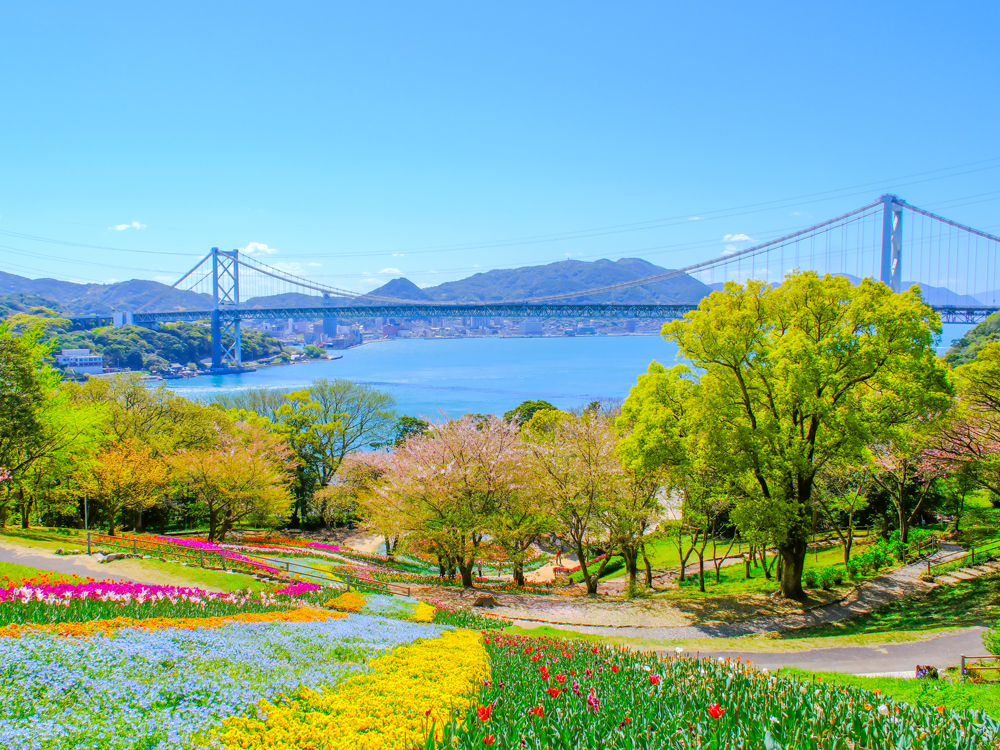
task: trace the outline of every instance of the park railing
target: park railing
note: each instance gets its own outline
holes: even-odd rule
[[[1000,558],[1000,539],[986,544],[972,547],[966,551],[958,551],[935,558],[927,558],[927,575],[939,575],[966,567],[984,563],[994,559]]]
[[[971,677],[977,682],[996,683],[1000,682],[1000,660],[996,655],[982,656],[967,656],[963,654],[961,658],[960,669],[960,679],[964,681]],[[994,679],[986,679],[984,673],[989,673]]]
[[[88,555],[96,547],[116,551],[176,560],[202,568],[246,573],[252,575],[264,574],[275,578],[299,580],[310,579],[315,582],[321,582],[334,588],[356,589],[381,593],[394,593],[409,596],[409,587],[372,581],[348,574],[336,573],[329,574],[286,561],[255,556],[244,552],[228,553],[224,550],[217,550],[189,547],[174,541],[133,535],[112,536],[88,531],[87,540]]]

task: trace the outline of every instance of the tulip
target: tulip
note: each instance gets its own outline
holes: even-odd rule
[[[649,675],[649,680],[650,684],[655,685],[660,684],[661,680],[661,676],[656,673]]]
[[[726,709],[721,707],[716,703],[712,703],[707,709],[710,716],[714,719],[718,720],[725,713]]]

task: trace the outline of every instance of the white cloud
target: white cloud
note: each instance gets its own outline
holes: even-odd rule
[[[240,252],[246,255],[255,256],[264,256],[273,254],[278,251],[264,243],[250,242],[245,248],[241,248]]]
[[[364,278],[360,280],[361,284],[369,286],[378,286],[382,283],[380,279],[376,278]]]
[[[401,253],[392,253],[392,257],[405,257],[405,254]]]
[[[274,267],[289,274],[300,274],[305,273],[301,263],[296,262],[288,263],[280,262],[274,264]]]
[[[160,276],[153,276],[154,280],[162,283],[167,284],[172,283],[176,279],[171,276],[162,275]]]
[[[403,273],[399,269],[390,267],[388,268],[383,268],[378,274],[398,274]]]
[[[731,255],[737,252],[738,248],[734,245],[727,245],[725,250],[722,253],[723,256]]]
[[[117,278],[108,278],[110,279],[106,279],[103,283],[108,284],[115,284],[120,282]]]
[[[136,229],[143,229],[147,226],[136,221],[135,221],[132,222],[132,227]]]
[[[699,221],[704,219],[704,217],[698,216],[692,216],[687,219],[690,221]]]
[[[481,265],[477,264],[475,264],[474,263],[473,268],[481,268]]]
[[[732,242],[755,241],[751,237],[743,233],[739,233],[737,234],[726,234],[723,238],[724,241],[728,242]]]
[[[112,226],[107,229],[117,231],[122,231],[130,229],[143,229],[147,226],[137,221],[133,221],[130,223],[125,223]]]
[[[307,266],[314,267],[320,267],[323,265],[322,264],[314,262],[311,262],[307,263]]]

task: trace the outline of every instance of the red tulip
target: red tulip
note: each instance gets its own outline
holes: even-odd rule
[[[620,671],[620,667],[616,665],[611,665],[610,670],[614,673],[616,673]]]
[[[539,666],[539,672],[543,680],[548,680],[550,675],[549,671],[545,665]]]
[[[486,705],[477,707],[477,712],[479,720],[483,722],[488,722],[491,718],[493,707],[492,703]]]
[[[483,742],[484,745],[491,746],[495,743],[495,738],[493,734],[489,734],[484,737]]]
[[[553,687],[549,687],[547,691],[551,697],[556,698],[560,695],[561,691],[560,689]]]
[[[544,714],[544,709],[542,705],[537,705],[529,710],[529,714],[533,715],[539,718],[542,718]]]
[[[650,675],[649,676],[649,681],[652,685],[656,685],[660,684],[661,680],[661,676],[655,673]]]
[[[567,679],[565,675],[564,674],[560,674],[555,676],[556,681],[561,684],[565,683],[566,679]]]
[[[721,707],[716,703],[712,703],[707,709],[710,716],[714,719],[719,719],[725,713],[726,709]]]

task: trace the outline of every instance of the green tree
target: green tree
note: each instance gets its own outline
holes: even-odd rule
[[[556,408],[549,402],[542,400],[526,400],[513,409],[504,413],[504,421],[508,421],[514,420],[517,424],[522,425],[530,421],[537,412],[542,411],[555,410]]]
[[[344,380],[318,379],[305,389],[287,394],[285,402],[277,411],[272,427],[286,438],[300,460],[298,496],[295,513],[299,519],[304,515],[306,500],[317,489],[325,487],[331,483],[345,457],[356,450],[387,442],[396,423],[395,400],[391,395],[366,385]]]
[[[662,332],[699,371],[698,387],[692,390],[683,416],[685,440],[704,465],[713,467],[737,503],[733,517],[770,534],[782,558],[781,591],[785,597],[803,598],[802,576],[813,505],[813,493],[817,472],[832,460],[862,460],[866,448],[902,427],[947,407],[952,395],[946,367],[934,354],[934,335],[940,332],[940,320],[921,300],[918,287],[898,295],[882,284],[867,278],[854,288],[846,278],[795,271],[777,288],[750,279],[744,286],[729,282],[723,292],[714,292],[682,320],[666,323]]]
[[[402,445],[405,441],[411,437],[421,435],[427,432],[430,426],[428,422],[419,418],[407,415],[399,417],[394,432],[393,444],[397,446]]]

